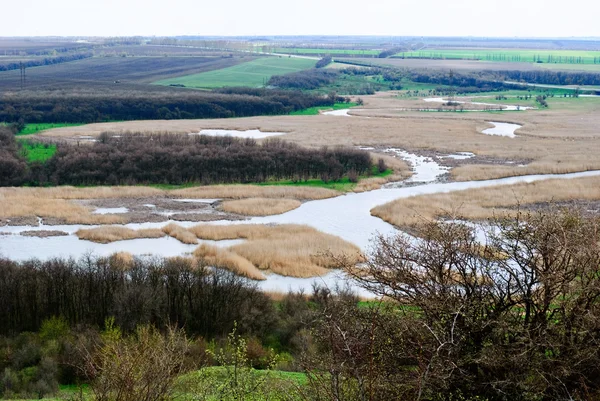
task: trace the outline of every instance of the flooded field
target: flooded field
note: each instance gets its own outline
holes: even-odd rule
[[[482,133],[488,135],[492,135],[503,136],[511,138],[518,137],[514,132],[523,126],[516,124],[507,123],[499,122],[489,122],[494,125],[494,127],[483,130]]]

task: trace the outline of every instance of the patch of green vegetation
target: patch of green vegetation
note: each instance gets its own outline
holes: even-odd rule
[[[85,125],[82,123],[37,123],[33,124],[26,124],[24,128],[16,135],[20,136],[29,135],[40,133],[39,132],[54,128],[71,127]]]
[[[332,106],[323,106],[313,107],[301,110],[295,111],[290,113],[290,115],[318,115],[320,111],[325,110],[336,110],[345,109],[357,106],[357,103],[352,102],[350,103],[337,103]]]
[[[321,179],[311,179],[304,181],[283,180],[277,181],[270,181],[256,184],[256,185],[267,186],[282,186],[317,187],[331,189],[342,192],[350,192],[355,188],[357,183],[353,182],[352,183],[348,177],[344,177],[337,181],[325,181]],[[376,165],[373,168],[372,174],[368,176],[359,176],[359,180],[371,177],[386,177],[394,173],[390,168],[381,173],[378,172]]]
[[[57,150],[57,146],[53,144],[34,143],[27,141],[18,141],[21,143],[23,155],[27,160],[29,162],[44,162],[51,158],[55,154]]]
[[[307,59],[286,57],[263,57],[255,60],[230,67],[212,71],[153,82],[154,84],[161,85],[181,85],[192,88],[213,88],[238,86],[257,87],[264,86],[271,76],[296,72],[314,67],[316,61]]]

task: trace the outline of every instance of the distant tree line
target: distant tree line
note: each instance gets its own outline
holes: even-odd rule
[[[331,64],[333,60],[331,55],[327,55],[321,59],[316,63],[315,68],[322,68],[326,67],[330,64]]]
[[[339,71],[328,69],[312,69],[281,75],[272,76],[268,82],[269,86],[286,89],[295,89],[310,90],[315,89],[332,84],[340,75]]]
[[[322,96],[292,91],[245,88],[230,88],[208,92],[192,91],[164,93],[158,92],[150,93],[116,93],[104,95],[96,92],[88,92],[51,96],[44,96],[29,92],[0,97],[0,121],[9,122],[16,122],[21,119],[28,123],[50,123],[55,122],[86,123],[106,121],[115,121],[159,119],[221,118],[286,114],[290,112],[311,107],[332,105],[331,99]]]
[[[0,63],[0,71],[16,70],[20,68],[21,64],[28,68],[31,67],[44,66],[58,64],[73,61],[80,60],[93,57],[93,53],[76,53],[72,54],[54,57],[49,57],[38,59],[29,60],[21,62]]]
[[[406,51],[406,47],[393,47],[395,48],[388,49],[383,51],[378,54],[378,58],[387,58],[395,55],[401,52]]]
[[[576,72],[566,72],[542,70],[544,71],[501,71],[497,73],[505,77],[506,80],[517,81],[540,84],[565,85],[600,85],[600,74],[596,73]]]
[[[320,178],[326,181],[339,179],[346,175],[354,177],[368,173],[373,166],[368,153],[360,150],[338,147],[334,148],[308,149],[276,139],[269,139],[260,144],[253,140],[227,137],[128,134],[118,138],[106,133],[101,135],[99,142],[85,145],[60,144],[57,153],[44,164],[34,163],[27,165],[19,155],[14,145],[9,143],[0,160],[0,168],[3,172],[1,184],[6,185],[28,184],[33,185],[72,185],[167,184],[198,183],[206,184],[262,182],[281,179],[302,180]]]

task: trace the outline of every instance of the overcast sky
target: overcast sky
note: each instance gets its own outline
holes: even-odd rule
[[[0,36],[98,36],[163,35],[369,35],[402,36],[538,36],[549,37],[600,36],[600,0],[412,0],[160,0],[0,0]]]

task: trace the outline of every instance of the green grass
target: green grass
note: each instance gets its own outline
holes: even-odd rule
[[[310,187],[317,187],[331,189],[343,192],[349,192],[353,190],[357,183],[351,183],[347,176],[337,181],[331,181],[325,182],[320,179],[310,179],[306,181],[281,180],[277,181],[269,181],[258,183],[248,183],[248,185],[271,186],[287,186]],[[171,184],[151,184],[146,186],[164,190],[174,190],[200,186],[203,184],[195,183],[186,183],[181,185]],[[360,176],[359,180],[371,177],[386,177],[394,173],[391,169],[389,169],[381,173],[377,172],[377,166],[373,166],[373,170],[370,176]],[[243,185],[241,184],[231,184],[234,185]]]
[[[371,55],[377,55],[381,52],[377,50],[346,49],[340,49],[318,48],[277,48],[272,52],[276,53],[289,54],[320,55]]]
[[[326,182],[321,179],[310,179],[306,181],[281,180],[279,181],[269,181],[262,183],[255,184],[255,185],[268,186],[288,186],[311,187],[317,187],[331,189],[343,192],[351,192],[357,184],[350,181],[348,177],[344,177],[337,181],[330,181]],[[377,166],[373,166],[372,176],[360,176],[359,180],[371,177],[386,177],[392,174],[394,172],[389,169],[380,174],[377,170]]]
[[[540,59],[541,65],[546,64],[564,64],[576,66],[581,66],[582,64],[597,65],[600,69],[600,52],[596,51],[554,50],[533,50],[511,49],[427,49],[413,52],[398,53],[395,57],[415,58],[456,59],[456,60],[465,59],[486,61],[515,62],[522,62],[533,63]]]
[[[54,128],[71,127],[85,125],[82,123],[37,123],[35,124],[26,124],[23,130],[20,131],[17,135],[19,136],[30,135],[38,133],[42,131]]]
[[[289,73],[296,72],[314,67],[316,61],[298,58],[280,57],[265,57],[223,69],[158,81],[153,84],[164,85],[178,84],[193,88],[213,88],[235,86],[262,87],[272,75],[281,75]]]
[[[345,109],[356,106],[356,103],[337,103],[332,106],[318,106],[296,111],[290,113],[290,115],[303,115],[301,116],[310,115],[318,115],[321,110],[336,110]]]
[[[23,154],[26,158],[28,162],[44,162],[51,158],[55,154],[57,150],[57,146],[54,144],[33,143],[26,141],[18,141],[21,143]]]

